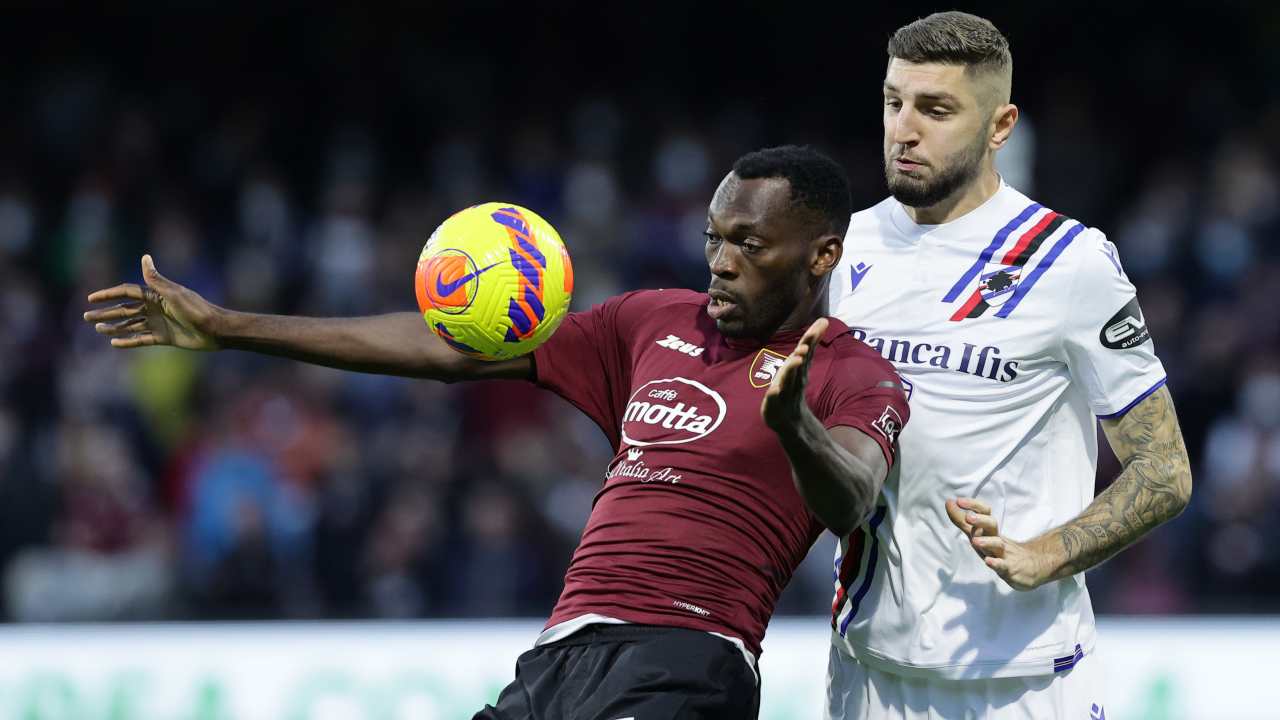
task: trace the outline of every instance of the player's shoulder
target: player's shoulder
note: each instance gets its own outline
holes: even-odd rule
[[[855,338],[851,329],[844,323],[835,318],[829,318],[830,325],[823,339],[832,355],[833,377],[846,378],[855,383],[873,385],[885,380],[897,382],[898,376],[894,366],[871,346]]]
[[[621,311],[630,312],[646,312],[666,307],[681,306],[704,306],[708,302],[705,293],[684,289],[643,289],[622,293],[609,298],[600,305],[615,312]]]
[[[595,309],[619,330],[631,334],[645,332],[654,323],[664,323],[690,324],[696,322],[708,302],[706,294],[684,289],[649,289],[628,292],[610,298]]]
[[[994,212],[989,215],[993,222],[1002,222],[1006,216],[1012,219],[1007,222],[1008,232],[1000,233],[1012,239],[1016,236],[1036,241],[1042,233],[1045,241],[1044,246],[1055,259],[1060,258],[1070,262],[1078,262],[1084,258],[1086,249],[1096,251],[1109,244],[1104,233],[1069,211],[1032,199],[1009,185],[1003,185],[996,199],[1000,201]]]
[[[858,235],[868,233],[878,234],[887,225],[891,224],[891,214],[896,202],[890,195],[876,204],[852,214],[846,235]]]
[[[999,210],[991,217],[1010,218],[997,236],[1008,236],[1010,243],[1021,237],[1020,245],[1028,246],[1027,270],[1041,282],[1057,286],[1063,292],[1073,289],[1087,291],[1091,284],[1107,281],[1107,274],[1124,276],[1116,248],[1107,238],[1104,232],[1069,212],[1032,199],[1005,184],[1001,189]]]
[[[628,313],[646,313],[662,309],[674,309],[678,307],[695,308],[705,307],[708,301],[705,293],[684,289],[648,289],[628,292],[613,298],[620,308],[625,307]]]
[[[1043,267],[1042,274],[1060,284],[1061,290],[1079,297],[1088,297],[1104,288],[1109,288],[1116,284],[1128,285],[1129,281],[1124,271],[1118,250],[1102,230],[1062,213],[1055,213],[1064,219],[1060,230],[1049,239],[1051,243],[1036,263],[1036,267]],[[1055,270],[1050,278],[1048,270]]]

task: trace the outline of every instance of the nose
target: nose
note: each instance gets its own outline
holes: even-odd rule
[[[896,145],[913,146],[919,143],[920,137],[919,127],[915,120],[915,113],[911,112],[904,106],[900,111],[891,117],[888,121],[887,131],[891,142]]]
[[[712,274],[723,279],[731,279],[737,276],[736,261],[736,248],[732,243],[722,241],[707,248],[707,254],[709,267]]]

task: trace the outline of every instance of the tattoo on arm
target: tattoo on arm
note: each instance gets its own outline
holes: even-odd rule
[[[1152,529],[1178,515],[1189,502],[1191,491],[1190,464],[1170,394],[1163,386],[1119,419],[1103,421],[1103,428],[1123,470],[1111,485],[1096,497],[1080,516],[1058,529],[1066,562],[1053,574],[1056,579],[1090,569],[1136,541]]]

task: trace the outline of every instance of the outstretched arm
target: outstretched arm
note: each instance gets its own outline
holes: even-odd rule
[[[989,506],[973,499],[948,500],[947,509],[952,521],[970,536],[973,547],[991,568],[1016,589],[1026,590],[1091,569],[1132,544],[1159,525],[1177,516],[1189,504],[1192,488],[1190,464],[1169,391],[1162,387],[1117,420],[1103,420],[1103,429],[1124,471],[1075,519],[1023,544],[1000,536]]]
[[[354,371],[428,378],[447,382],[484,379],[530,379],[533,373],[532,362],[527,356],[508,361],[488,362],[472,359],[455,352],[427,328],[421,316],[411,312],[356,318],[315,318],[241,313],[218,307],[191,290],[159,275],[149,255],[141,259],[145,286],[129,283],[91,293],[89,303],[117,302],[114,306],[85,312],[84,319],[95,324],[95,331],[110,338],[112,346],[126,348],[165,345],[197,350],[237,349],[284,357],[305,362]]]
[[[825,526],[842,537],[863,521],[872,509],[887,474],[887,464],[879,444],[860,430],[843,426],[826,429],[809,408],[804,398],[808,370],[814,349],[828,325],[827,319],[818,319],[807,331],[795,349],[775,375],[762,403],[761,411],[767,425],[776,433],[791,464],[795,485],[809,508]]]

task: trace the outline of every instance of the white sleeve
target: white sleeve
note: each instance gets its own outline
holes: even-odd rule
[[[1116,248],[1100,231],[1089,227],[1077,240],[1075,274],[1067,308],[1065,330],[1062,340],[1065,357],[1073,382],[1080,384],[1086,393],[1093,411],[1100,418],[1109,419],[1121,416],[1164,384],[1167,375],[1155,352],[1154,345],[1138,302],[1136,290],[1123,271]]]

